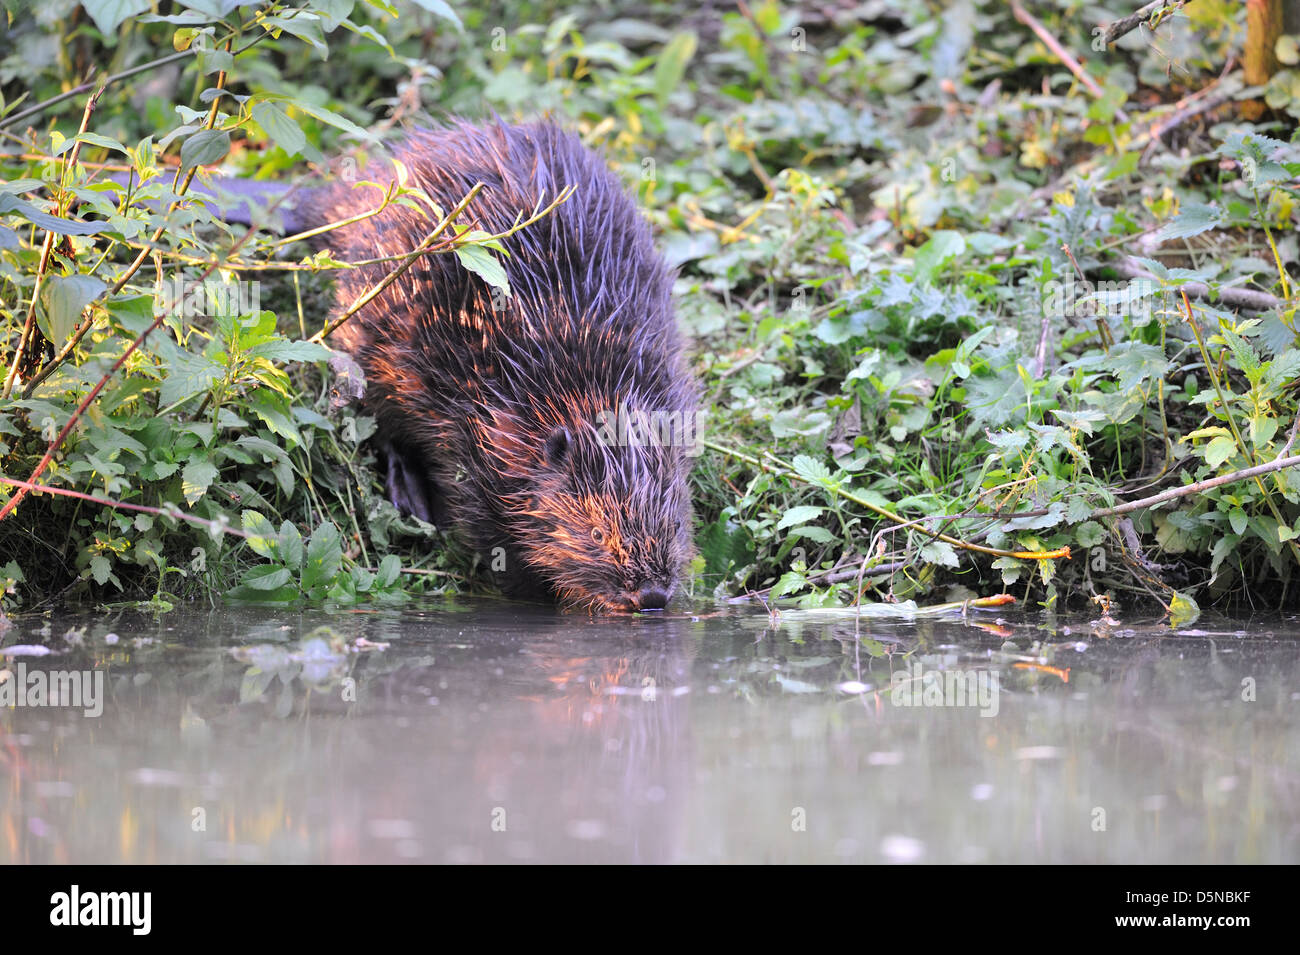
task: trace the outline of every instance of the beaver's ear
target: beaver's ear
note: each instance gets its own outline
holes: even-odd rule
[[[545,459],[548,465],[557,469],[563,465],[567,457],[571,440],[570,432],[564,427],[559,427],[551,432],[546,441],[544,449]]]

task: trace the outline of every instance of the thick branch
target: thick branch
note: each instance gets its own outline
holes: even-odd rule
[[[1112,507],[1095,510],[1088,516],[1089,520],[1118,515],[1155,506],[1175,499],[1198,493],[1223,485],[1253,478],[1269,473],[1300,465],[1300,455],[1276,459],[1267,463],[1171,489],[1149,497],[1131,501]]]

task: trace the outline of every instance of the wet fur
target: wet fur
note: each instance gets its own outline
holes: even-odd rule
[[[485,186],[458,221],[488,232],[499,233],[573,183],[578,192],[550,215],[503,242],[510,255],[500,256],[513,294],[493,309],[493,290],[451,254],[426,256],[332,336],[357,359],[367,376],[366,409],[377,418],[379,440],[387,458],[389,496],[402,510],[455,527],[489,565],[504,554],[500,583],[510,592],[548,597],[599,611],[661,606],[675,589],[690,547],[689,460],[681,446],[606,447],[597,437],[601,411],[696,412],[699,399],[672,316],[670,271],[654,248],[648,226],[602,159],[555,125],[459,124],[443,130],[411,132],[392,153],[409,171],[409,181],[448,211],[479,181]],[[326,240],[336,258],[352,261],[408,253],[427,235],[436,221],[409,208],[391,207],[381,215],[331,232]],[[340,220],[376,207],[379,190],[340,183],[311,194],[306,224]],[[336,300],[345,308],[392,269],[389,264],[339,272]],[[361,178],[384,182],[392,178],[391,164],[379,164]]]

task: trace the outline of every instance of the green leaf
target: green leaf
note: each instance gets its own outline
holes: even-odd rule
[[[241,577],[241,585],[257,591],[267,591],[276,589],[288,583],[291,577],[290,571],[283,567],[269,564],[252,568]]]
[[[821,544],[830,544],[837,540],[836,536],[825,528],[817,526],[800,526],[792,529],[788,535],[790,539],[803,538]]]
[[[42,332],[56,348],[61,347],[79,324],[84,309],[99,296],[107,286],[101,280],[88,275],[56,276],[48,278],[42,288],[41,296],[43,301],[46,321],[41,327]]]
[[[259,512],[251,509],[242,512],[242,526],[247,536],[246,541],[254,551],[261,556],[269,558],[276,558],[278,550],[278,537],[274,528],[270,521]]]
[[[354,0],[313,0],[310,7],[321,17],[326,33],[331,32],[349,17],[355,5]]]
[[[923,245],[916,252],[914,261],[915,281],[921,284],[931,282],[939,270],[952,259],[964,253],[966,247],[965,240],[959,232],[948,230],[942,230],[937,232]]]
[[[290,156],[298,155],[307,144],[307,138],[302,129],[289,117],[284,109],[276,103],[263,101],[253,105],[251,111],[253,118],[282,149]]]
[[[259,22],[264,28],[274,31],[285,31],[310,44],[325,59],[328,55],[328,47],[325,42],[320,19],[315,14],[299,11],[295,17],[263,17]]]
[[[252,347],[245,353],[251,357],[258,357],[281,362],[316,362],[329,360],[333,352],[327,347],[318,343],[303,341],[276,340]]]
[[[481,246],[467,245],[455,249],[455,253],[463,266],[468,270],[478,275],[491,286],[501,288],[508,296],[510,293],[509,282],[504,268],[499,261]]]
[[[182,177],[191,167],[211,165],[220,161],[230,152],[230,134],[224,131],[201,129],[186,139],[181,148],[181,171]]]
[[[788,527],[807,523],[815,519],[822,514],[824,509],[820,507],[803,505],[791,508],[787,510],[776,527],[777,530],[782,530]]]
[[[451,7],[443,0],[413,0],[417,5],[430,12],[450,22],[460,31],[464,30],[461,20]]]
[[[128,150],[124,145],[109,137],[90,132],[83,132],[74,137],[74,139],[66,142],[71,143],[79,141],[85,143],[105,148],[127,154]]]
[[[120,295],[106,301],[105,306],[110,316],[114,319],[133,337],[138,336],[154,321],[154,297],[151,293],[146,295],[126,296]]]
[[[808,482],[821,487],[830,488],[832,484],[829,468],[823,462],[805,455],[797,455],[791,463],[794,471]]]
[[[789,571],[780,578],[770,591],[769,598],[773,600],[790,593],[796,593],[806,588],[808,584],[806,575],[795,571]]]
[[[301,566],[304,554],[304,547],[300,532],[292,522],[286,520],[281,525],[278,537],[278,547],[280,559],[289,569],[296,570]]]
[[[698,537],[700,552],[705,559],[705,575],[715,578],[731,572],[733,568],[746,566],[754,560],[753,548],[747,532],[743,527],[730,528],[724,518],[719,520],[705,528]]]
[[[930,563],[954,568],[959,566],[959,560],[953,546],[945,541],[932,540],[920,547],[920,555],[922,559]]]
[[[1093,521],[1086,521],[1075,528],[1076,540],[1081,547],[1088,548],[1095,547],[1104,541],[1106,537],[1106,530],[1100,523]]]
[[[298,109],[329,125],[344,131],[366,142],[376,142],[377,138],[374,133],[361,127],[335,112],[308,102],[296,99],[291,102]]]
[[[1234,440],[1230,437],[1220,436],[1211,441],[1204,450],[1204,456],[1207,463],[1211,466],[1217,468],[1236,454],[1237,448]]]
[[[1121,87],[1108,85],[1103,90],[1101,95],[1093,100],[1088,106],[1087,115],[1091,119],[1106,123],[1111,122],[1119,109],[1128,98],[1128,94]]]
[[[160,408],[168,408],[202,393],[206,393],[225,373],[225,366],[203,355],[195,355],[178,349],[171,358],[161,385],[159,399]]]
[[[112,37],[120,24],[130,17],[148,11],[150,7],[149,0],[83,0],[82,6],[94,21],[98,30],[106,36]]]
[[[665,105],[669,96],[679,84],[685,74],[687,65],[694,55],[697,45],[697,38],[695,33],[691,31],[678,33],[663,47],[656,64],[654,82],[655,95],[661,108]]]
[[[1258,383],[1260,376],[1260,362],[1252,346],[1245,339],[1225,327],[1220,329],[1220,333],[1233,353],[1241,370],[1245,373],[1252,384]]]
[[[234,65],[234,55],[228,51],[217,49],[211,49],[198,52],[198,61],[203,75],[232,70]],[[217,95],[222,95],[211,88],[203,93],[213,92]]]
[[[390,587],[399,579],[401,567],[400,560],[396,555],[389,554],[382,559],[377,570],[374,586],[378,589],[385,589]]]
[[[1181,207],[1180,213],[1157,232],[1153,240],[1157,242],[1177,238],[1188,238],[1216,228],[1224,222],[1225,216],[1224,211],[1216,207],[1202,204],[1187,204]]]
[[[217,467],[207,457],[190,461],[182,471],[182,494],[191,506],[203,496],[217,477],[219,472]]]
[[[338,529],[332,522],[326,521],[319,525],[312,534],[307,544],[306,559],[302,573],[302,588],[304,592],[309,592],[319,584],[329,584],[337,574],[342,564],[340,535]]]
[[[260,388],[247,399],[249,409],[255,414],[275,433],[297,444],[302,444],[302,436],[290,417],[288,399],[265,388]]]
[[[90,565],[91,574],[96,583],[102,585],[107,582],[111,573],[111,565],[108,559],[101,554],[97,554],[91,558]]]
[[[86,222],[58,217],[41,211],[34,206],[10,194],[0,192],[0,215],[15,214],[47,231],[62,235],[88,236],[111,230],[108,224],[103,222]]]

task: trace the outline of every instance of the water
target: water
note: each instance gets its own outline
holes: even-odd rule
[[[1153,623],[1110,626],[1012,612],[949,620],[863,622],[791,612],[776,620],[745,606],[700,614],[592,619],[500,603],[456,603],[345,613],[233,610],[14,620],[0,643],[51,647],[56,653],[8,657],[10,688],[58,670],[104,674],[98,707],[12,705],[0,712],[0,860],[7,863],[180,862],[1208,862],[1247,863],[1300,861],[1300,642],[1293,619],[1246,623],[1206,620],[1180,633]]]

